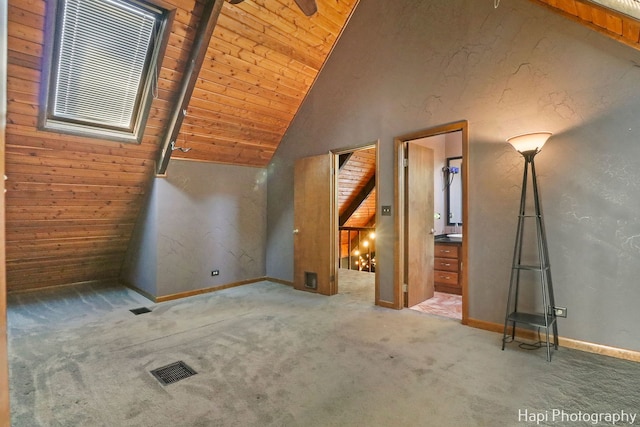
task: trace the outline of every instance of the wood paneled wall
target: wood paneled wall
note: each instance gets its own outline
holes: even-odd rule
[[[9,383],[7,334],[6,297],[5,252],[4,236],[5,229],[4,224],[5,199],[3,194],[4,190],[4,180],[1,180],[0,189],[0,427],[10,427]],[[0,0],[0,82],[6,81],[6,59],[8,10],[6,2]],[[0,179],[4,173],[5,122],[6,112],[6,89],[5,85],[0,85]]]
[[[130,237],[154,170],[159,142],[192,40],[192,11],[196,5],[195,1],[176,0],[162,4],[176,11],[172,32],[161,72],[158,97],[153,103],[145,135],[141,144],[130,144],[99,140],[41,131],[37,129],[45,18],[45,0],[9,0],[6,153],[6,223],[7,281],[9,291],[37,288],[94,280],[117,279]]]

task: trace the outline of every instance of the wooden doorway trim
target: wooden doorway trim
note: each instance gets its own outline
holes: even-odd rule
[[[379,183],[379,166],[380,162],[379,147],[379,139],[374,142],[369,144],[339,149],[330,151],[333,157],[333,175],[335,192],[332,200],[334,212],[338,213],[338,184],[339,160],[340,155],[350,153],[355,151],[374,148],[375,150],[375,183],[374,187],[377,191]],[[375,276],[375,305],[379,305],[380,297],[380,276],[378,273],[379,263],[376,263]],[[337,258],[340,253],[339,240],[337,236],[339,232],[337,223],[336,226],[334,244],[334,252]],[[375,214],[376,231],[380,220],[380,200],[377,196]],[[339,268],[336,267],[336,285],[337,291],[339,294]]]
[[[469,139],[468,121],[464,120],[434,127],[404,135],[394,138],[394,199],[397,213],[395,217],[394,268],[394,301],[391,308],[402,309],[404,304],[403,288],[405,273],[404,261],[405,257],[405,188],[404,163],[406,142],[438,135],[461,131],[462,135],[462,153],[464,165],[461,176],[463,188],[462,195],[463,203],[462,216],[465,237],[462,242],[462,264],[461,268],[462,304],[462,324],[467,324],[469,315],[468,268],[468,252],[470,231],[468,218],[469,200]]]
[[[7,338],[6,297],[6,268],[5,245],[5,202],[4,195],[0,193],[0,319],[0,427],[10,426],[9,389],[8,351]],[[8,6],[6,1],[0,1],[0,48],[0,81],[7,82],[7,39]],[[5,132],[7,109],[6,85],[2,84],[0,88],[0,177],[5,176]],[[5,185],[3,178],[0,187],[0,192],[4,192]]]

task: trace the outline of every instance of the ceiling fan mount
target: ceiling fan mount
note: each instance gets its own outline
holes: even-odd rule
[[[307,16],[311,16],[317,12],[317,7],[316,0],[294,0],[302,12]],[[239,4],[244,0],[228,0],[232,4]]]

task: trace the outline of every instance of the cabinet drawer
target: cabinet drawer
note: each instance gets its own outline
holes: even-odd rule
[[[442,270],[449,271],[458,272],[458,262],[456,259],[446,258],[434,258],[434,270]]]
[[[434,257],[454,258],[458,259],[459,246],[455,245],[449,245],[435,244],[435,250]]]
[[[454,285],[458,285],[458,273],[441,271],[435,271],[434,274],[434,281],[437,282],[445,284]]]

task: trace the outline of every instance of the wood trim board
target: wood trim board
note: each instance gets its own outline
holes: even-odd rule
[[[569,338],[558,336],[559,346],[587,352],[636,362],[640,362],[640,351],[637,351],[610,346]],[[467,324],[468,326],[501,334],[503,334],[504,329],[504,325],[486,321],[469,318]],[[533,340],[537,339],[537,332],[521,328],[518,328],[518,336],[529,340]]]

